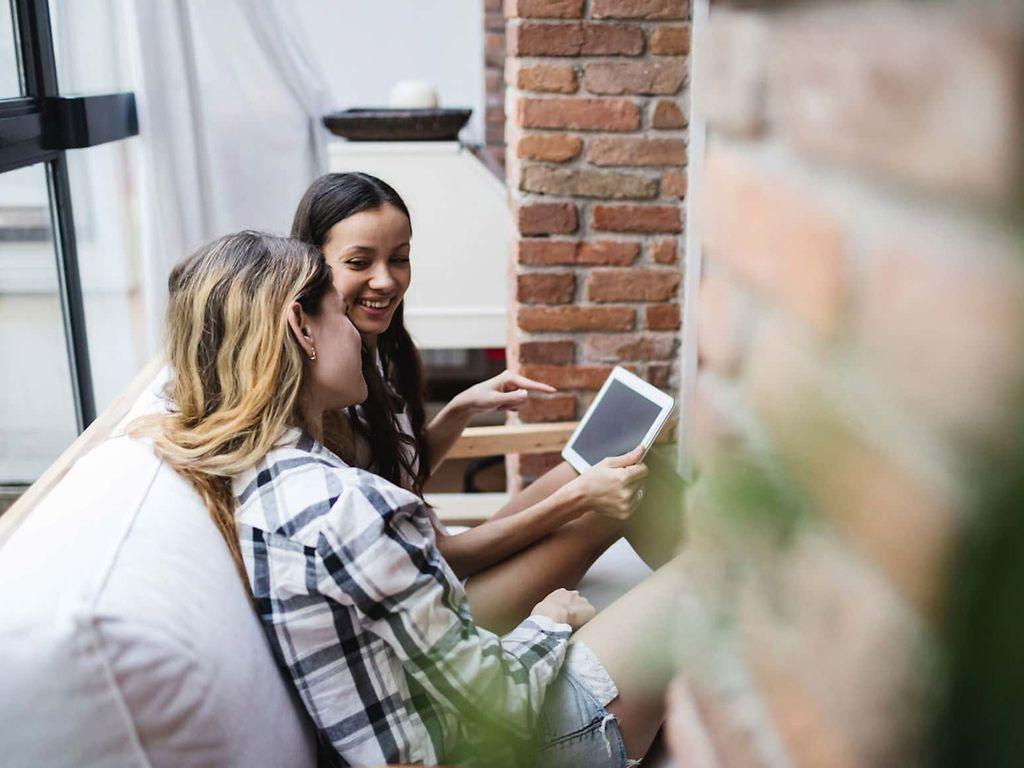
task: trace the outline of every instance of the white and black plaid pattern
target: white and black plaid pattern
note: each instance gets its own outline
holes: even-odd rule
[[[462,586],[436,548],[433,531],[420,498],[368,472],[353,468],[298,430],[291,430],[258,465],[234,478],[238,529],[243,555],[258,610],[278,659],[293,681],[323,740],[331,742],[344,764],[435,763],[471,753],[476,733],[508,733],[510,743],[530,733],[547,689],[563,663],[570,627],[533,616],[502,638],[474,625]]]

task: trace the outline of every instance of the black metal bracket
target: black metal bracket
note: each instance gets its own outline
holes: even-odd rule
[[[45,150],[65,150],[89,147],[137,135],[139,131],[135,97],[133,92],[86,96],[48,97],[43,101],[43,128],[42,145]]]

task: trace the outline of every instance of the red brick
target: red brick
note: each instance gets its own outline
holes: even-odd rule
[[[583,143],[579,137],[565,134],[530,134],[522,137],[516,144],[517,156],[522,159],[552,162],[566,162],[576,157],[582,149]]]
[[[553,305],[570,303],[573,298],[575,287],[575,275],[571,273],[527,273],[517,275],[517,300],[524,304],[536,304]]]
[[[539,99],[523,98],[517,102],[517,122],[523,128],[556,128],[577,130],[630,131],[638,129],[640,124],[640,115],[638,106],[630,100],[613,99],[557,98]]]
[[[954,234],[951,229],[904,235],[899,242],[868,250],[863,261],[862,299],[856,320],[856,338],[871,376],[885,385],[904,410],[948,436],[971,442],[1005,435],[1017,423],[1013,415],[1022,371],[1020,332],[1024,325],[1024,269],[1018,246],[998,239],[970,241],[975,232]]]
[[[504,89],[504,80],[502,71],[499,69],[488,69],[485,73],[485,87],[488,97],[488,104],[490,104],[490,98],[497,96],[499,99],[499,103],[503,103]]]
[[[734,619],[748,669],[792,765],[843,768],[872,765],[904,765],[913,763],[921,743],[920,718],[902,716],[909,712],[923,712],[934,687],[920,661],[933,651],[918,618],[871,566],[818,526],[807,526],[779,557],[777,548],[768,558],[748,553],[743,566],[753,571],[734,599],[738,608]]]
[[[518,260],[520,264],[541,265],[566,265],[575,264],[577,260],[576,255],[579,243],[571,241],[555,241],[546,238],[537,240],[523,239],[518,242]]]
[[[518,210],[518,226],[520,233],[527,235],[532,234],[566,234],[574,232],[578,225],[578,216],[576,206],[570,203],[535,203],[520,206]]]
[[[659,25],[652,31],[650,38],[650,51],[656,55],[686,55],[690,53],[691,33],[690,25],[671,26]]]
[[[661,188],[661,196],[667,198],[674,198],[681,199],[686,197],[688,186],[687,176],[684,172],[674,170],[666,172],[662,175]]]
[[[663,238],[655,241],[651,244],[651,257],[656,263],[663,264],[675,264],[678,260],[678,240],[675,238]]]
[[[505,0],[505,15],[509,18],[552,18],[575,19],[581,18],[583,14],[584,0]]]
[[[661,20],[682,19],[686,18],[686,0],[592,0],[590,12],[592,18],[612,18]]]
[[[595,205],[592,213],[594,229],[605,231],[632,232],[653,232],[678,233],[682,231],[681,213],[678,206],[666,205],[645,206],[627,205]]]
[[[646,309],[646,326],[648,330],[664,331],[677,330],[681,327],[681,308],[679,304],[673,303],[666,304],[651,304]]]
[[[647,366],[645,378],[651,385],[663,390],[668,390],[671,386],[671,380],[673,368],[672,364],[652,364]]]
[[[488,125],[503,125],[505,119],[503,106],[490,106],[486,108],[485,115],[485,120]]]
[[[485,129],[485,137],[488,145],[504,145],[505,126],[503,121],[501,124],[496,125],[489,123],[486,124]]]
[[[707,24],[704,41],[699,50],[699,69],[703,82],[695,103],[696,108],[705,118],[711,128],[742,137],[759,136],[765,125],[765,95],[769,46],[766,23],[761,14],[751,12],[717,8]]]
[[[671,100],[658,100],[655,104],[651,114],[651,126],[656,129],[676,129],[685,128],[687,124],[687,119],[678,103]]]
[[[745,378],[751,400],[772,435],[774,445],[793,478],[821,516],[831,522],[859,550],[884,571],[890,581],[904,597],[926,614],[934,610],[958,520],[948,487],[919,472],[891,453],[900,443],[879,442],[878,436],[864,439],[837,406],[842,395],[837,373],[824,366],[820,351],[801,337],[790,324],[777,316],[762,322],[752,342]]]
[[[527,332],[615,331],[629,331],[635,327],[635,309],[626,307],[565,306],[563,307],[522,307],[518,310],[517,323],[520,329]]]
[[[725,375],[732,375],[738,370],[743,350],[743,308],[740,296],[726,281],[706,273],[702,279],[698,299],[697,329],[698,333],[698,359],[701,366]]]
[[[668,95],[677,93],[686,79],[686,68],[683,60],[654,60],[647,59],[639,61],[603,61],[587,63],[584,68],[583,84],[586,90],[596,94],[607,95],[636,94],[645,95]]]
[[[558,93],[575,93],[578,89],[577,76],[573,67],[562,65],[539,64],[530,66],[522,66],[518,67],[513,81],[519,90]]]
[[[656,178],[621,172],[592,170],[584,168],[563,168],[535,165],[529,165],[522,169],[520,180],[520,188],[525,191],[551,195],[611,199],[652,199],[658,195],[659,185]]]
[[[506,52],[506,37],[504,33],[498,33],[492,32],[485,34],[485,66],[489,67],[498,68],[504,67]]]
[[[588,24],[583,26],[584,38],[580,51],[580,55],[638,55],[643,52],[645,43],[643,31],[640,27],[617,24]]]
[[[521,363],[530,363],[554,365],[564,365],[573,363],[575,355],[575,343],[571,341],[522,341],[519,345],[519,359]]]
[[[1020,73],[1024,70],[1024,51],[1018,26],[1014,31],[998,13],[986,14],[982,3],[975,9],[943,5],[934,8],[894,3],[875,6],[868,14],[841,7],[795,15],[779,25],[771,49],[773,60],[769,89],[779,106],[772,111],[793,143],[810,154],[842,164],[858,172],[873,171],[932,190],[997,199],[1012,193],[1021,171]]]
[[[596,365],[551,366],[535,365],[523,365],[521,369],[522,375],[535,380],[542,381],[560,389],[598,390],[612,370],[612,366]]]
[[[612,266],[628,266],[634,262],[640,253],[640,244],[636,242],[606,241],[581,242],[577,254],[577,260],[579,264]]]
[[[766,175],[740,154],[715,149],[708,153],[704,171],[704,198],[702,202],[704,242],[710,254],[726,263],[751,286],[773,298],[826,336],[835,330],[843,305],[846,237],[841,222],[822,207],[812,190],[794,188],[776,175]]]
[[[511,25],[508,30],[508,51],[510,56],[577,56],[583,44],[584,37],[582,27],[578,24],[552,24],[524,22],[520,24]]]
[[[500,13],[486,13],[484,19],[484,31],[499,32],[503,33],[505,29],[505,17]]]
[[[519,470],[525,481],[531,482],[543,475],[563,462],[561,454],[557,453],[527,454],[519,456]]]
[[[633,165],[645,166],[656,165],[682,165],[686,163],[686,142],[681,139],[653,139],[630,137],[596,137],[588,141],[586,156],[587,160],[595,165],[608,166]]]
[[[643,31],[639,27],[616,24],[576,24],[524,22],[510,27],[508,33],[508,47],[510,55],[523,57],[538,56],[621,55],[634,56],[642,53],[645,43]]]
[[[672,335],[628,334],[609,334],[588,336],[584,342],[583,351],[586,358],[593,361],[618,363],[624,361],[664,360],[673,358],[676,351],[677,340]]]
[[[557,395],[531,395],[525,404],[518,409],[518,414],[521,420],[526,423],[570,421],[576,419],[576,396],[571,394],[559,394]]]
[[[681,273],[674,269],[629,268],[592,269],[587,276],[587,293],[589,300],[597,302],[634,301],[667,301],[676,295],[681,279]]]
[[[518,259],[520,264],[539,265],[575,265],[630,266],[640,254],[640,243],[633,241],[594,241],[586,242],[556,241],[545,238],[536,240],[528,239],[520,240],[518,246]]]

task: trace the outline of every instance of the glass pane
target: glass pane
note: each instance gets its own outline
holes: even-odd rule
[[[21,73],[21,62],[15,29],[13,5],[12,0],[8,2],[0,2],[0,99],[16,98],[23,95],[23,89]]]
[[[77,437],[76,418],[57,274],[55,249],[45,168],[42,164],[0,174],[0,485],[32,482]]]
[[[134,32],[129,27],[125,0],[50,0],[49,3],[59,90],[62,95],[120,92],[133,90],[128,40],[133,40]]]
[[[146,334],[142,282],[136,164],[138,138],[67,152],[79,268],[83,292],[89,353],[97,412],[101,412],[131,380],[145,362]]]

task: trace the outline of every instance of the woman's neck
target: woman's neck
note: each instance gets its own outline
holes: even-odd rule
[[[302,422],[302,426],[311,437],[318,442],[322,443],[324,430],[323,425],[323,418],[324,410],[308,398],[300,406]]]

